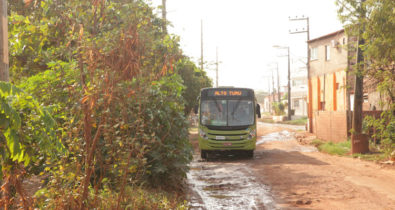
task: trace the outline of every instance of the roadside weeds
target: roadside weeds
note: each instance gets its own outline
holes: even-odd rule
[[[381,165],[390,165],[395,167],[395,161],[391,160],[382,152],[380,152],[376,145],[370,144],[370,152],[365,154],[351,154],[351,141],[349,140],[341,142],[328,142],[317,138],[312,134],[305,132],[298,132],[295,136],[298,142],[303,145],[311,145],[316,147],[320,152],[328,154],[333,155],[356,158],[367,161],[374,162]]]

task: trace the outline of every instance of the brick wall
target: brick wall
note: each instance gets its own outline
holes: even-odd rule
[[[318,138],[323,140],[328,141],[338,142],[347,140],[347,111],[314,111],[313,114],[313,132]]]

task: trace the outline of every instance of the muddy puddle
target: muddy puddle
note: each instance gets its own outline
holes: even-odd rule
[[[266,142],[273,141],[285,141],[292,140],[294,137],[294,133],[292,132],[286,131],[288,130],[284,130],[279,132],[274,132],[266,135],[264,136],[258,137],[256,144],[258,145],[262,144]]]
[[[292,125],[286,124],[272,123],[258,122],[258,126],[273,127],[278,127],[282,128],[291,129],[296,131],[298,130],[303,131],[307,128],[303,125]]]
[[[190,209],[270,209],[276,209],[273,199],[270,194],[270,190],[268,186],[265,186],[259,183],[253,175],[250,169],[242,159],[239,161],[237,157],[225,158],[224,157],[211,161],[203,161],[195,155],[194,160],[191,164],[191,169],[187,176],[190,189],[190,196],[189,200],[190,204]]]
[[[257,138],[257,140],[256,144],[259,145],[269,142],[274,141],[285,141],[283,142],[294,140],[294,136],[295,134],[294,132],[290,132],[286,130],[285,130],[278,132],[274,132]],[[291,144],[286,148],[284,148],[285,151],[290,152],[294,151],[301,152],[314,152],[318,151],[316,147],[312,146],[302,145],[298,144],[296,142],[292,144]]]

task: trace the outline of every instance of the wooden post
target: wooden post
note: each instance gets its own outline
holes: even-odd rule
[[[0,81],[4,81],[8,82],[9,80],[9,69],[8,50],[8,31],[7,10],[7,1],[5,0],[0,0]]]

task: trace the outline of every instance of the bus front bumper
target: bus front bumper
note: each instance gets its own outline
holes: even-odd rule
[[[217,140],[205,139],[201,137],[198,138],[199,144],[199,148],[202,150],[255,150],[256,146],[256,138],[239,140],[235,141],[234,140],[230,141],[222,140]]]

